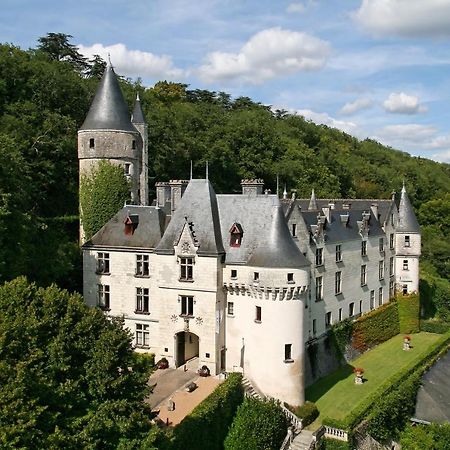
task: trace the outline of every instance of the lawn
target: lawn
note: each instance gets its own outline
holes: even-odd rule
[[[394,337],[352,361],[350,365],[341,368],[329,375],[321,379],[306,389],[306,399],[315,402],[320,412],[320,416],[313,425],[313,429],[321,423],[321,418],[327,416],[334,419],[342,420],[369,396],[375,392],[388,379],[405,368],[412,367],[425,357],[432,346],[442,339],[442,335],[423,332],[411,335],[411,351],[402,351],[403,335],[398,335]],[[353,367],[364,367],[364,382],[361,386],[354,383]]]

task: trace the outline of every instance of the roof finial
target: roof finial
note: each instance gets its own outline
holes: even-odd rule
[[[279,176],[277,173],[276,180],[276,194],[278,198],[279,192]]]
[[[190,180],[194,179],[193,178],[193,162],[194,161],[190,160]]]
[[[112,68],[111,57],[110,59],[110,54],[108,51],[108,61],[107,66]]]
[[[287,194],[286,183],[284,186],[283,197],[283,199],[287,199]]]
[[[210,179],[209,178],[209,170],[208,161],[206,161],[206,180]]]

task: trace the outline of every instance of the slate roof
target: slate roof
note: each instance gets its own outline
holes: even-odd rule
[[[226,252],[226,263],[233,264],[248,264],[260,267],[287,268],[296,268],[310,265],[298,248],[289,232],[283,213],[280,202],[276,195],[266,195],[250,196],[238,194],[234,195],[217,195],[223,244]],[[243,235],[240,247],[231,247],[229,231],[234,222],[241,224]]]
[[[416,217],[412,206],[406,192],[405,186],[403,186],[399,205],[399,221],[396,230],[402,232],[420,233],[420,227]]]
[[[326,243],[335,243],[361,238],[359,231],[359,227],[357,222],[362,220],[362,216],[363,212],[370,212],[369,227],[369,236],[384,236],[384,232],[379,221],[375,219],[374,214],[369,210],[365,209],[357,210],[353,209],[349,210],[331,210],[331,223],[327,221],[324,232],[326,237],[325,240]],[[317,211],[303,211],[302,216],[309,231],[311,231],[311,225],[317,225]],[[341,217],[344,214],[348,214],[348,220],[346,224],[342,222]]]
[[[116,130],[133,132],[137,131],[131,122],[127,105],[125,101],[116,75],[112,67],[108,66],[105,71],[98,87],[97,91],[86,118],[80,129],[81,130]]]
[[[197,254],[202,255],[215,255],[224,253],[221,234],[218,208],[216,195],[209,181],[204,179],[191,179],[180,202],[178,207],[174,212],[164,235],[156,249],[156,253],[168,253],[170,254],[174,252],[174,243],[178,241],[183,228],[186,221],[192,224],[192,229],[199,244]]]
[[[128,205],[123,208],[88,241],[82,247],[98,246],[103,247],[124,247],[137,248],[154,249],[160,241],[164,230],[165,214],[159,209],[152,206],[142,206]],[[124,222],[126,218],[131,216],[133,222],[135,222],[137,217],[138,223],[132,235],[125,234],[125,227]]]
[[[416,401],[416,407],[413,420],[418,422],[437,423],[441,423],[450,422],[450,384],[448,380],[450,372],[450,351],[447,354],[437,361],[429,371],[422,377],[422,385],[419,389]]]
[[[133,123],[142,124],[140,123],[145,123],[145,119],[141,105],[139,95],[137,95],[133,111],[131,118],[131,122]]]

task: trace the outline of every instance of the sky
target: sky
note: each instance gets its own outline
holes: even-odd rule
[[[38,38],[50,32],[71,34],[81,53],[89,57],[96,53],[107,59],[108,53],[117,73],[135,80],[139,77],[148,88],[161,79],[189,84],[190,88],[229,92],[233,97],[247,96],[258,102],[301,115],[315,122],[335,127],[361,139],[371,138],[414,155],[450,163],[450,0],[133,0],[1,0],[0,17],[0,42],[14,44],[24,49],[36,47]]]

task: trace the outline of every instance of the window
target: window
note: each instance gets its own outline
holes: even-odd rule
[[[316,251],[316,257],[315,264],[316,266],[320,266],[323,265],[323,248],[317,248]]]
[[[359,313],[362,314],[363,310],[363,302],[361,299],[359,302]]]
[[[392,279],[389,284],[389,296],[390,298],[394,297],[395,292],[394,291],[395,287],[394,286],[394,282]]]
[[[194,258],[191,258],[184,257],[180,258],[180,281],[192,281],[193,279],[193,272]]]
[[[261,316],[262,310],[262,308],[260,306],[256,306],[255,309],[255,322],[261,323],[262,314]]]
[[[392,232],[390,235],[390,249],[393,249],[394,247],[394,235]]]
[[[370,292],[370,310],[373,310],[375,307],[375,292],[376,291],[372,290]]]
[[[229,230],[230,234],[230,247],[240,247],[242,241],[243,231],[243,230],[240,224],[236,223],[235,222]]]
[[[105,285],[99,284],[98,287],[98,306],[103,309],[106,310],[110,310],[110,287],[109,285]]]
[[[336,262],[341,262],[342,260],[342,256],[341,245],[339,244],[340,245],[336,245],[335,253],[336,255]]]
[[[292,273],[288,273],[287,276],[287,282],[290,283],[295,283],[294,280],[294,274]]]
[[[342,321],[342,308],[339,308],[338,313],[339,321]]]
[[[340,294],[342,291],[342,273],[343,272],[339,271],[335,273],[335,294]]]
[[[391,215],[391,225],[394,226],[395,222],[394,218],[395,220],[395,217],[393,213]]]
[[[141,277],[148,277],[149,275],[149,255],[137,254],[136,257],[136,268],[135,275]]]
[[[292,236],[294,237],[298,236],[296,234],[296,225],[294,222],[292,225]]]
[[[193,316],[194,314],[193,315],[194,298],[191,296],[181,296],[181,315],[184,316]]]
[[[354,315],[355,313],[354,302],[351,302],[349,305],[349,317],[355,316]]]
[[[132,140],[132,148],[133,150],[136,149],[136,140]]]
[[[410,247],[410,236],[406,235],[404,238],[404,246],[406,247]]]
[[[385,279],[384,278],[384,262],[385,261],[381,260],[379,262],[379,268],[378,266],[379,274],[379,280]]]
[[[131,164],[129,163],[125,163],[124,168],[124,175],[126,176],[130,176],[131,174]]]
[[[228,302],[227,305],[227,314],[231,316],[235,315],[234,314],[234,302]]]
[[[285,344],[284,355],[284,361],[292,361],[292,344]]]
[[[136,327],[135,342],[136,347],[149,347],[149,326],[148,324],[144,324],[136,323]]]
[[[95,147],[95,140],[94,138],[90,138],[89,141],[89,145],[90,149],[94,149]]]
[[[383,303],[383,289],[381,286],[379,289],[378,298],[378,303],[380,307]]]
[[[379,250],[380,252],[384,252],[384,238],[382,237],[380,238],[379,239]]]
[[[408,260],[403,260],[403,270],[407,271],[408,270],[409,270]]]
[[[393,276],[394,274],[394,257],[390,257],[389,268],[389,272],[390,276]]]
[[[367,256],[367,241],[362,241],[361,244],[361,255],[363,256]]]
[[[408,291],[408,287],[405,283],[403,286],[402,284],[402,293],[403,295],[407,295]]]
[[[317,331],[316,324],[316,319],[313,319],[312,325],[312,329],[313,335],[315,335]]]
[[[231,272],[231,279],[236,279],[237,277],[237,271],[236,269],[232,269]]]
[[[101,274],[109,274],[110,272],[110,257],[109,253],[106,253],[101,252],[97,253],[97,266],[96,273]]]
[[[360,276],[361,286],[365,286],[367,283],[367,269],[366,265],[362,265],[361,268]]]
[[[323,278],[321,275],[320,277],[316,277],[316,287],[315,285],[316,293],[316,301],[319,301],[323,299]]]
[[[327,312],[325,315],[325,324],[326,328],[329,328],[331,326],[332,322],[332,314],[331,312]]]
[[[150,313],[149,312],[149,289],[147,288],[136,288],[136,308],[135,313],[146,314]]]
[[[254,282],[259,282],[259,272],[254,272],[254,274],[253,278]]]

